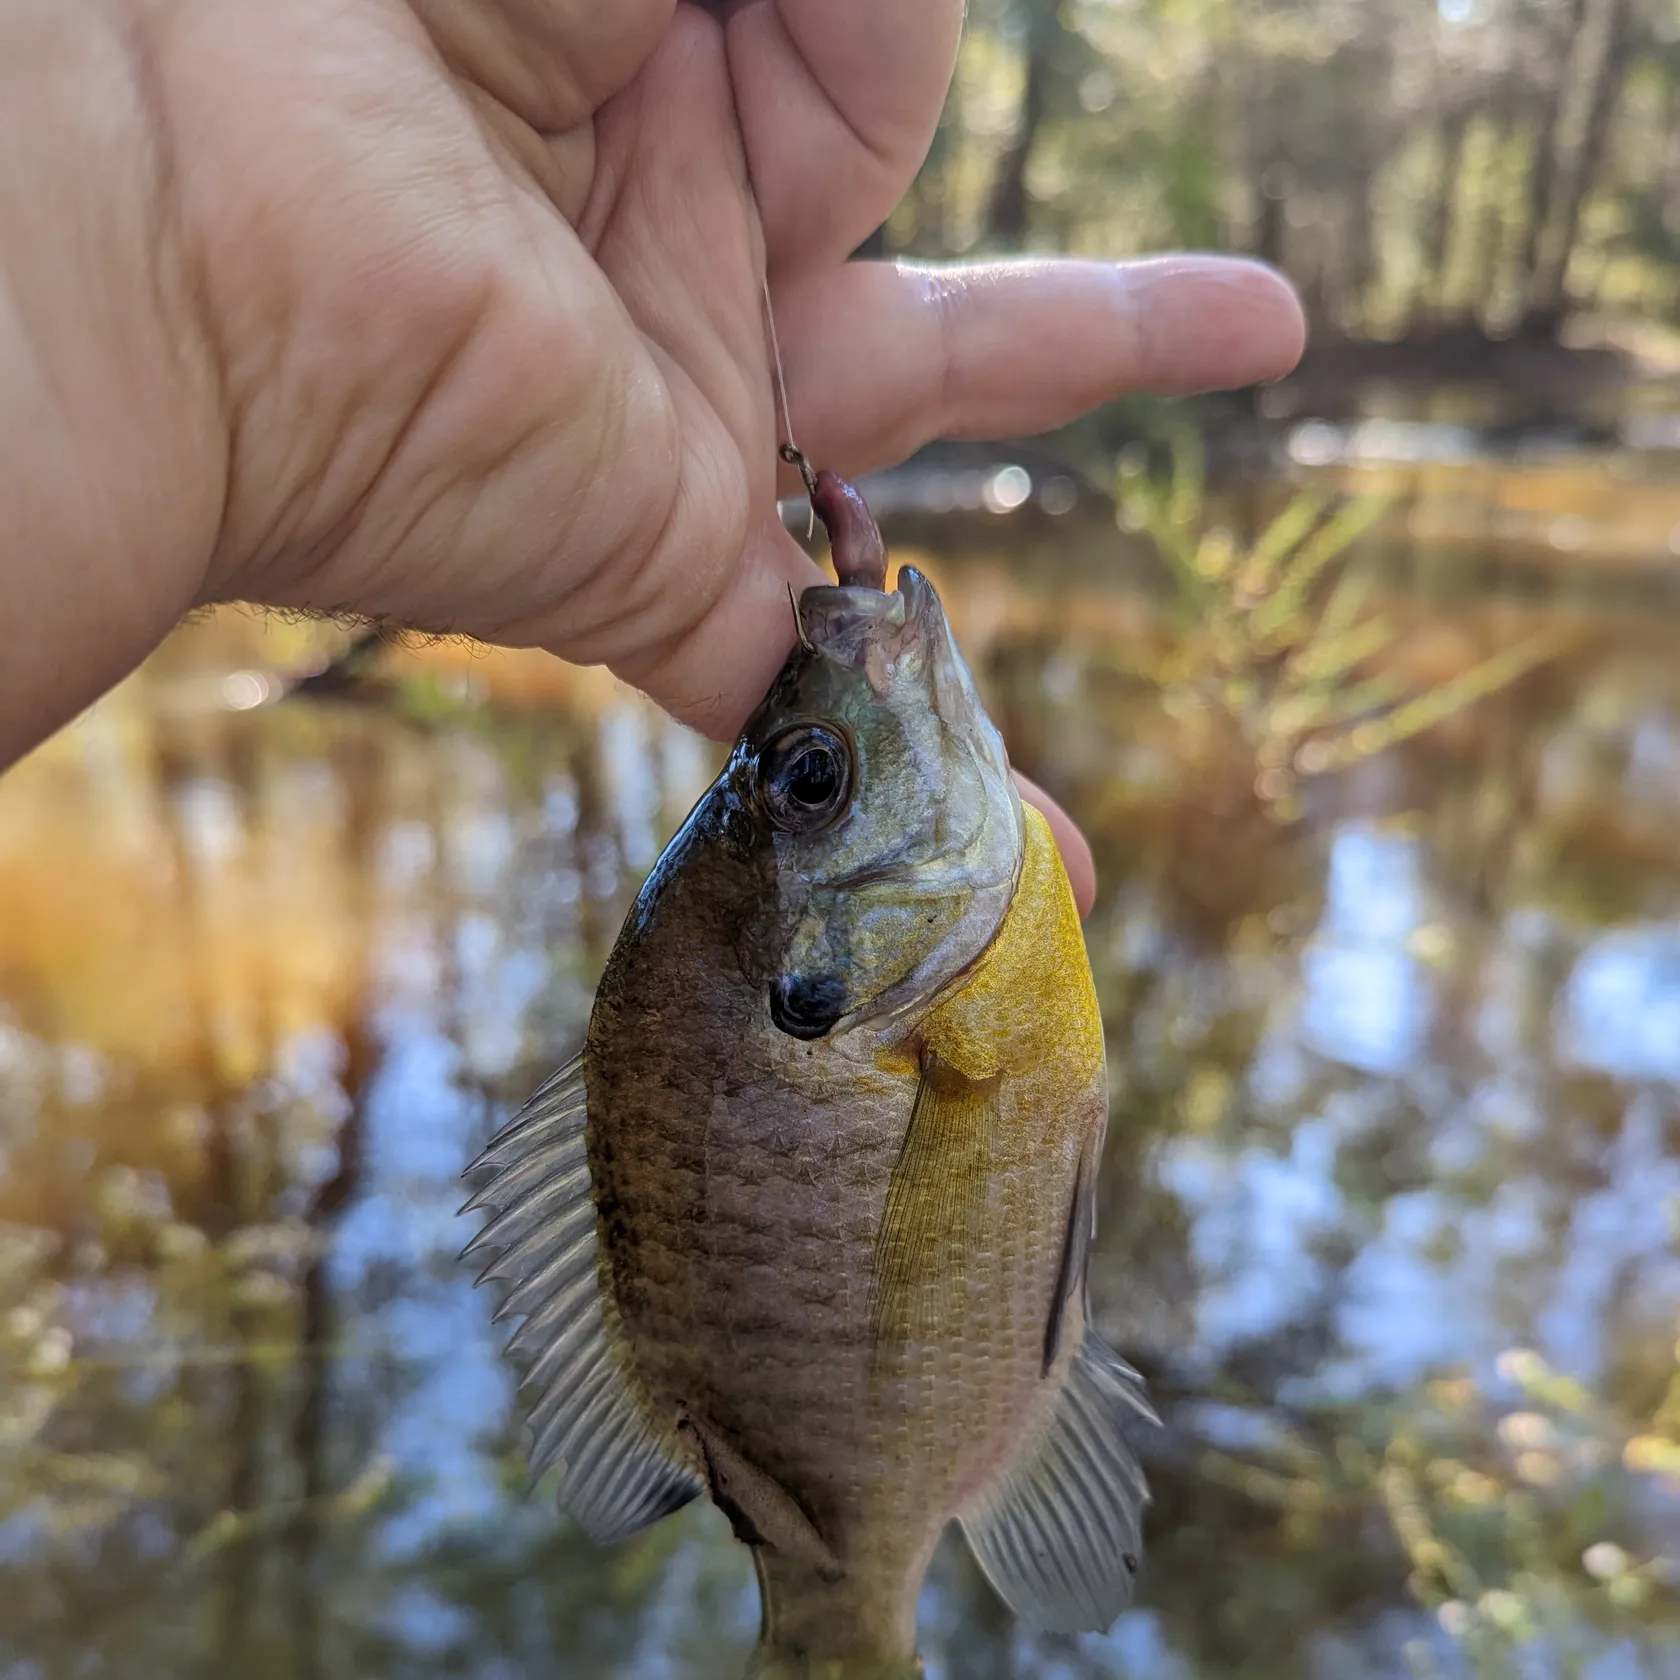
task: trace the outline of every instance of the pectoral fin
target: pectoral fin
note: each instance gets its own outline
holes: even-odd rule
[[[521,1392],[528,1398],[533,1478],[554,1466],[561,1468],[560,1506],[599,1544],[621,1540],[691,1501],[705,1486],[673,1435],[651,1417],[628,1364],[599,1249],[586,1143],[587,1118],[581,1057],[559,1070],[487,1147],[466,1176],[480,1186],[463,1211],[486,1209],[494,1216],[464,1252],[487,1261],[477,1281],[499,1279],[510,1287],[495,1317],[524,1316],[506,1351],[521,1375]]]
[[[1130,1601],[1141,1548],[1142,1515],[1149,1498],[1143,1474],[1124,1431],[1141,1420],[1159,1423],[1144,1394],[1140,1377],[1087,1328],[1049,1418],[1006,1472],[960,1519],[975,1557],[1000,1596],[1020,1618],[1048,1632],[1105,1631]]]
[[[925,1058],[905,1142],[891,1179],[873,1261],[872,1329],[877,1352],[915,1342],[938,1340],[955,1329],[968,1286],[967,1270],[976,1221],[984,1209],[992,1168],[993,1137],[997,1119],[997,1078],[975,1080],[930,1054]]]

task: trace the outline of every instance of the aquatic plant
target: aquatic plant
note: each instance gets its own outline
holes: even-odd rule
[[[1299,815],[1301,782],[1347,768],[1433,727],[1511,685],[1564,650],[1568,638],[1556,628],[1537,632],[1436,683],[1420,686],[1407,679],[1393,659],[1406,634],[1379,599],[1380,576],[1374,555],[1359,544],[1391,507],[1383,496],[1332,497],[1314,489],[1300,489],[1249,544],[1213,514],[1200,437],[1186,421],[1164,426],[1165,470],[1150,470],[1148,450],[1129,451],[1119,461],[1116,494],[1121,524],[1151,540],[1172,581],[1166,634],[1141,652],[1134,647],[1122,655],[1130,672],[1160,690],[1164,707],[1180,726],[1182,754],[1192,763],[1203,762],[1218,745],[1252,754],[1254,792],[1265,808],[1283,820]]]

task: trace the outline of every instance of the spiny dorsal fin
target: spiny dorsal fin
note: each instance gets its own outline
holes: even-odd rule
[[[1141,1548],[1142,1515],[1149,1498],[1143,1474],[1123,1429],[1139,1419],[1159,1423],[1143,1391],[1141,1378],[1087,1327],[1050,1417],[1003,1476],[960,1519],[971,1548],[992,1585],[1018,1617],[1048,1632],[1067,1633],[1107,1630],[1130,1601]]]
[[[621,1540],[687,1504],[705,1488],[671,1433],[658,1427],[641,1401],[623,1355],[623,1340],[602,1267],[587,1154],[583,1066],[579,1056],[555,1073],[487,1147],[466,1176],[479,1187],[463,1211],[486,1210],[493,1216],[464,1254],[485,1261],[478,1282],[497,1279],[509,1286],[495,1317],[524,1316],[507,1349],[528,1400],[533,1480],[552,1466],[560,1469],[559,1505],[600,1545]]]

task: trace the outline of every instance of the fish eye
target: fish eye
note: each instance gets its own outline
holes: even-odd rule
[[[849,801],[852,778],[851,756],[845,741],[837,734],[820,726],[799,725],[782,732],[765,745],[758,758],[759,789],[772,821],[783,831],[799,834],[815,832],[833,820]]]

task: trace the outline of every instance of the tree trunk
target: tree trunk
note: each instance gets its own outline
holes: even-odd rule
[[[1553,71],[1537,112],[1517,280],[1527,297],[1537,268],[1543,236],[1552,216],[1561,141],[1561,126],[1567,103],[1570,74],[1586,13],[1587,0],[1567,0],[1567,9],[1561,28],[1552,35],[1548,44]]]
[[[1281,148],[1274,147],[1265,158],[1255,180],[1253,189],[1258,205],[1253,254],[1263,261],[1280,269],[1286,267],[1287,199],[1291,174]]]
[[[1413,327],[1421,325],[1425,317],[1443,313],[1448,255],[1455,223],[1470,109],[1462,103],[1447,111],[1439,124],[1437,142],[1440,157],[1434,202],[1430,205],[1421,240],[1421,271],[1410,311]]]
[[[1336,288],[1336,309],[1341,330],[1356,334],[1369,326],[1369,296],[1376,272],[1376,255],[1372,205],[1375,183],[1373,170],[1359,169],[1344,185],[1339,271]]]
[[[1469,306],[1465,314],[1486,327],[1494,324],[1490,319],[1489,302],[1496,297],[1504,274],[1509,226],[1508,195],[1500,191],[1499,161],[1511,141],[1517,119],[1512,87],[1508,85],[1497,94],[1489,114],[1487,144],[1490,154],[1484,174],[1488,185],[1472,225],[1469,253]]]
[[[1578,238],[1582,208],[1603,164],[1613,120],[1639,41],[1633,0],[1605,0],[1607,13],[1603,47],[1598,60],[1585,127],[1565,189],[1558,225],[1542,268],[1536,274],[1522,325],[1525,336],[1554,336],[1567,309],[1566,283],[1569,265]]]
[[[1028,25],[1024,84],[1013,139],[998,164],[989,197],[984,238],[988,244],[1017,248],[1025,241],[1030,223],[1026,174],[1046,111],[1048,87],[1052,71],[1051,57],[1060,29],[1055,0],[1034,0]]]

